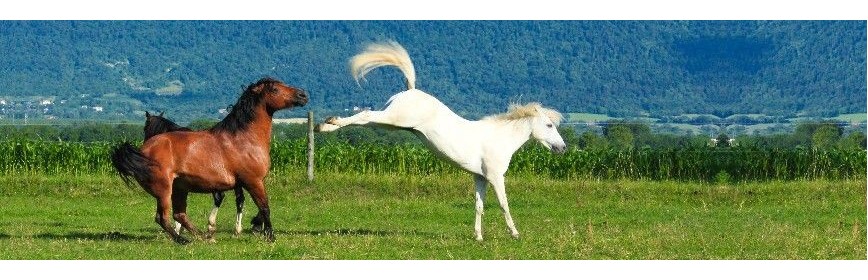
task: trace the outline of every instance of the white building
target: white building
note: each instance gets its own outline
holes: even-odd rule
[[[103,107],[99,106],[95,106],[91,107],[97,112],[101,112],[103,111]]]

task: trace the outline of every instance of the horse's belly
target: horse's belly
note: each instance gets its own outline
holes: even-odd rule
[[[200,192],[205,193],[217,191],[223,191],[233,189],[235,186],[234,178],[220,178],[223,180],[218,180],[215,178],[205,178],[200,176],[190,175],[180,175],[175,179],[174,186],[176,188],[181,188],[191,192]]]

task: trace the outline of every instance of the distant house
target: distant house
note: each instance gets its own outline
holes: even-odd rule
[[[218,113],[224,115],[228,114],[228,110],[224,108],[222,108],[218,110]]]
[[[103,107],[99,106],[93,106],[92,109],[97,112],[101,112],[103,111]]]
[[[43,105],[44,106],[53,104],[53,101],[48,99],[45,99],[40,101],[40,105]]]
[[[7,104],[6,100],[0,99],[0,105],[7,105]]]

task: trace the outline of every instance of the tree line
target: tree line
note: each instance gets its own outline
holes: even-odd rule
[[[751,135],[729,136],[721,133],[712,137],[705,135],[684,135],[653,132],[648,124],[619,121],[612,121],[601,124],[601,129],[580,131],[570,126],[562,126],[559,131],[570,148],[586,150],[604,150],[704,148],[715,148],[719,149],[735,147],[767,149],[813,148],[824,149],[866,149],[866,136],[864,131],[845,131],[839,124],[815,122],[798,124],[793,132],[768,135]],[[19,140],[70,142],[116,142],[125,141],[140,142],[143,138],[143,124],[109,124],[92,122],[70,125],[0,125],[0,141]],[[354,145],[401,145],[405,144],[422,145],[415,135],[407,131],[353,126],[331,133],[319,133],[314,136],[320,144],[335,143],[342,143]],[[293,139],[305,139],[307,134],[307,124],[274,124],[271,137],[278,140]],[[189,127],[195,130],[209,129],[215,122],[208,120],[198,120],[188,123]]]

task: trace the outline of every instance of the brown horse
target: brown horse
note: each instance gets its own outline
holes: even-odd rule
[[[158,115],[152,115],[146,111],[146,120],[143,129],[145,141],[156,135],[168,132],[177,131],[192,131],[191,129],[179,125],[164,117],[162,112]],[[225,197],[225,192],[212,192],[213,203],[213,207],[208,217],[208,231],[205,238],[212,238],[216,230],[216,216],[220,208]],[[242,222],[244,199],[243,188],[236,186],[234,190],[235,194],[236,209],[235,234],[239,235],[242,229],[241,222]],[[181,224],[175,221],[175,231],[180,232],[181,228]]]
[[[267,240],[274,241],[268,199],[263,181],[270,167],[270,143],[273,114],[279,110],[305,105],[309,99],[304,91],[270,78],[264,78],[248,86],[227,117],[207,131],[178,131],[159,134],[145,141],[139,150],[128,143],[123,143],[114,149],[111,156],[113,165],[128,186],[134,180],[157,201],[155,222],[177,243],[185,244],[190,242],[172,229],[171,217],[195,236],[202,236],[192,224],[186,214],[187,196],[189,192],[208,193],[230,190],[238,186],[247,190],[259,210],[253,220],[254,228],[261,227]]]

